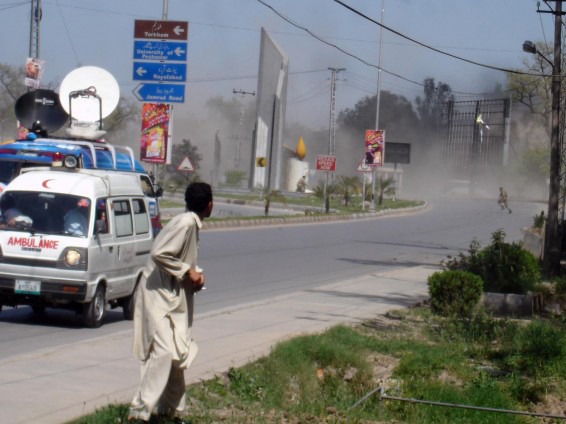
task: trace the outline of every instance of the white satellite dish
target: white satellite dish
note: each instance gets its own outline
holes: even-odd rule
[[[59,88],[59,96],[61,104],[66,112],[75,120],[85,122],[97,122],[111,114],[118,104],[120,96],[120,92],[118,84],[114,77],[107,71],[101,68],[93,66],[86,66],[75,69],[65,76]]]

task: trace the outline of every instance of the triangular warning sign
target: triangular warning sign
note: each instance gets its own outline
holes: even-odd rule
[[[185,156],[185,157],[178,167],[176,168],[180,171],[194,171],[194,168],[189,159],[188,156]]]
[[[356,171],[361,172],[371,172],[371,168],[366,162],[364,158],[359,164],[356,170]]]

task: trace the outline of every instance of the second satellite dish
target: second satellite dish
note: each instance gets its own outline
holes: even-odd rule
[[[101,68],[93,66],[84,66],[76,69],[69,73],[63,80],[59,89],[59,96],[61,104],[65,110],[75,120],[86,122],[97,122],[111,114],[118,104],[120,93],[118,83],[109,72]]]

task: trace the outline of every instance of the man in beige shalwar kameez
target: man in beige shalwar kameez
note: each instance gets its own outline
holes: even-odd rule
[[[133,355],[142,361],[140,386],[131,404],[129,418],[147,421],[151,418],[151,414],[164,415],[172,415],[185,409],[185,388],[184,371],[193,361],[197,352],[197,347],[191,336],[193,313],[193,295],[203,287],[204,281],[202,270],[196,265],[198,250],[198,238],[203,219],[210,216],[213,207],[211,187],[205,183],[193,183],[186,188],[185,199],[188,212],[174,217],[159,234],[154,242],[150,257],[137,290],[134,317],[134,334]]]

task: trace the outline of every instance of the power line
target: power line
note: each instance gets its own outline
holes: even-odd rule
[[[403,76],[385,69],[369,62],[347,51],[336,45],[325,40],[308,29],[296,23],[262,0],[255,0],[270,9],[276,14],[290,24],[306,32],[310,35],[323,43],[328,45],[353,58],[368,66],[378,69],[388,74],[408,82],[424,87],[425,85],[417,81],[415,81]],[[452,90],[452,93],[457,94],[478,96],[486,93],[475,93],[463,92]],[[511,71],[514,73],[533,76],[550,76],[548,75],[542,75],[525,73],[518,71]]]
[[[353,58],[363,63],[368,66],[373,67],[391,75],[395,76],[399,78],[418,85],[424,86],[423,84],[416,81],[411,80],[398,74],[392,72],[379,67],[347,51],[336,45],[325,40],[311,31],[307,28],[300,25],[296,23],[268,4],[261,0],[255,0],[257,1],[273,11],[276,14],[287,22],[296,27],[306,32],[310,35],[323,43],[328,45]]]
[[[373,19],[354,8],[346,4],[340,0],[332,0],[347,9],[369,21],[397,35],[423,47],[444,55],[472,64],[494,70],[523,75],[539,77],[551,77],[554,75],[535,74],[509,69],[499,67],[478,62],[455,55],[441,50],[405,35]],[[262,0],[256,0],[262,2]]]
[[[64,17],[63,13],[59,4],[59,0],[56,0],[56,4],[65,30],[67,36],[73,52],[77,65],[81,64],[80,63],[74,44]]]
[[[29,4],[29,2],[22,2],[18,3],[13,3],[5,5],[3,5],[0,7],[0,11],[2,11],[10,9]]]

